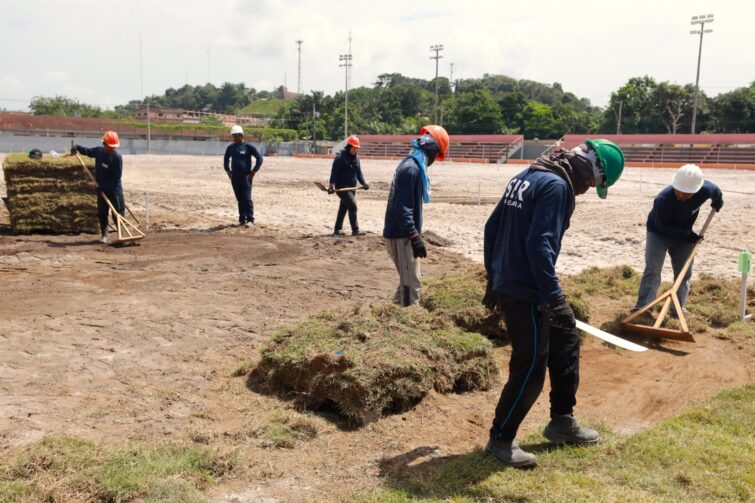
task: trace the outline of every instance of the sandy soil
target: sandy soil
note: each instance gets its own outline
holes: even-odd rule
[[[92,236],[0,236],[0,453],[4,456],[46,434],[68,433],[113,443],[131,439],[192,439],[219,448],[237,448],[247,465],[238,477],[212,490],[214,501],[326,501],[377,484],[385,471],[421,469],[422,465],[483,445],[501,385],[487,392],[447,396],[432,395],[409,412],[385,418],[358,431],[347,431],[326,415],[312,417],[321,431],[317,438],[293,450],[267,450],[246,434],[252,426],[293,405],[249,390],[245,378],[231,376],[242,361],[255,361],[264,342],[277,327],[323,309],[388,298],[397,280],[379,235],[394,162],[366,161],[362,165],[372,189],[359,194],[360,222],[368,237],[329,238],[337,206],[336,199],[318,190],[311,181],[328,179],[328,161],[269,158],[255,182],[255,215],[259,224],[250,230],[226,226],[235,220],[235,200],[217,157],[125,157],[126,201],[143,222],[147,197],[151,232],[139,247],[111,248],[92,243]],[[696,344],[668,343],[640,355],[608,349],[589,338],[584,346],[578,416],[624,432],[635,432],[706,398],[718,389],[753,381],[753,352],[727,341],[701,337]],[[630,170],[605,202],[590,194],[581,198],[561,255],[560,272],[575,272],[587,266],[627,263],[641,268],[644,239],[644,220],[655,193],[671,178],[672,170]],[[453,242],[449,248],[431,247],[423,272],[430,276],[457,269],[481,257],[482,227],[507,182],[521,168],[454,164],[433,166],[434,197],[426,212],[426,228]],[[755,248],[753,232],[755,172],[710,171],[710,177],[725,190],[725,209],[714,221],[697,262],[697,271],[735,276],[738,250]],[[546,390],[522,427],[526,433],[544,425],[548,410]],[[497,349],[505,375],[507,347]]]

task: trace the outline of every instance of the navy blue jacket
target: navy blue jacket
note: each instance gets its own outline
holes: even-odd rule
[[[122,173],[122,156],[115,150],[107,154],[103,146],[88,148],[77,145],[75,147],[79,153],[95,159],[95,176],[96,182],[100,190],[109,193],[123,193],[121,181]]]
[[[705,181],[699,191],[686,201],[679,201],[676,197],[672,186],[667,186],[657,195],[647,221],[647,231],[656,233],[671,237],[682,239],[689,235],[699,213],[699,209],[706,200],[710,199],[715,203],[722,202],[722,193],[718,186],[709,181]]]
[[[336,189],[352,187],[356,186],[358,180],[361,185],[366,185],[361,169],[360,162],[357,156],[353,156],[346,152],[342,152],[333,161],[329,183],[334,185]]]
[[[263,160],[262,156],[252,144],[246,141],[239,143],[231,143],[227,148],[224,157],[224,169],[229,172],[229,160],[230,162],[230,169],[234,178],[239,178],[247,175],[252,171],[257,172],[261,167]],[[252,155],[255,159],[255,164],[253,169],[251,165],[251,159]]]
[[[554,173],[527,168],[510,181],[503,196],[485,225],[484,242],[484,262],[493,290],[533,304],[550,304],[563,296],[555,269],[557,259],[569,216],[569,190],[567,182]]]
[[[407,157],[397,166],[388,197],[383,233],[383,237],[388,239],[409,238],[421,233],[423,200],[422,195],[422,184],[419,167],[415,159]]]

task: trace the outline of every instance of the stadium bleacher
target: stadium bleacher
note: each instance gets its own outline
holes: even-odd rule
[[[505,161],[522,147],[523,141],[523,135],[451,135],[447,160],[453,161],[484,162],[496,163]],[[363,158],[386,158],[395,159],[408,155],[410,142],[415,139],[417,135],[360,135],[361,148],[359,154]]]

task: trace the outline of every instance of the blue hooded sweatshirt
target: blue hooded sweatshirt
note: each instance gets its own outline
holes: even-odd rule
[[[485,225],[484,244],[484,263],[494,291],[534,304],[551,304],[564,296],[555,269],[562,239],[570,218],[570,188],[565,180],[551,172],[529,168],[514,177],[509,183],[503,196]]]
[[[421,233],[422,227],[423,189],[422,177],[417,160],[411,156],[406,158],[397,166],[389,193],[384,224],[383,237],[389,239],[410,238]]]

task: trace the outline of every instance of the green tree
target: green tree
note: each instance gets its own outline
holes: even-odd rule
[[[81,103],[77,100],[63,96],[57,95],[53,97],[45,97],[39,96],[32,99],[29,105],[32,114],[37,115],[71,116],[80,117],[101,117],[103,113],[102,109],[97,106],[93,106]]]
[[[502,125],[502,120],[500,108],[492,98],[488,90],[480,86],[475,89],[459,94],[445,101],[443,107],[448,112],[444,113],[446,127],[451,134],[493,134],[500,133]]]
[[[727,93],[723,93],[710,100],[710,127],[717,132],[726,133],[752,133],[755,129],[755,82],[753,82],[747,87],[741,87]]]
[[[604,120],[601,128],[601,132],[616,133],[618,129],[617,124],[620,119],[620,133],[650,133],[656,130],[652,117],[652,103],[651,94],[657,85],[656,81],[648,76],[631,78],[628,82],[612,94],[608,107],[604,114]]]
[[[560,138],[563,134],[560,130],[556,130],[557,125],[550,106],[536,101],[529,101],[524,111],[524,129],[522,133],[529,139],[553,139]]]

